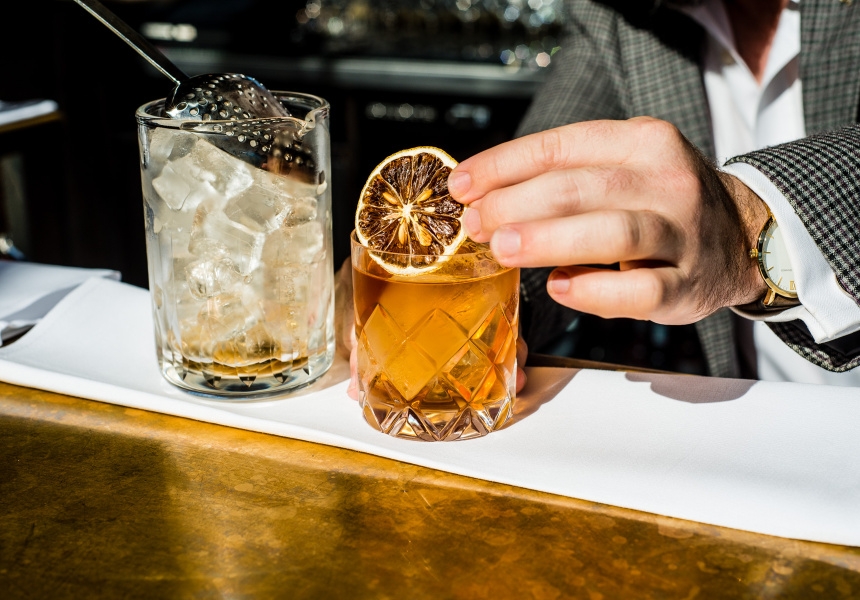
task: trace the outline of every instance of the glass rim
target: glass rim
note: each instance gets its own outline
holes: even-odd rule
[[[176,119],[152,114],[148,112],[154,107],[165,102],[167,98],[164,97],[146,102],[138,107],[135,112],[136,119],[141,124],[145,123],[176,128],[186,123],[223,124],[236,122],[229,119],[213,119],[206,121],[195,119]],[[267,120],[276,121],[306,121],[317,118],[317,115],[324,116],[331,109],[328,101],[321,97],[313,94],[283,90],[269,90],[280,101],[292,98],[303,100],[309,100],[318,104],[312,108],[302,117],[295,116],[283,117],[263,117]],[[253,121],[256,119],[248,119],[245,121]]]
[[[465,257],[490,253],[494,260],[497,260],[492,255],[488,244],[482,244],[482,249],[462,252],[458,251],[456,254],[444,255],[407,253],[373,249],[363,244],[358,240],[356,231],[354,228],[350,234],[351,248],[360,248],[372,253],[379,255],[385,255],[395,257],[435,257],[444,256],[449,259],[456,257]],[[464,242],[472,240],[467,237]]]

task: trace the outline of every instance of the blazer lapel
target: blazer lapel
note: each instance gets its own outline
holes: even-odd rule
[[[860,3],[844,3],[837,0],[800,0],[801,33],[800,73],[803,89],[804,111],[806,130],[809,134],[835,129],[857,121],[860,98],[860,21]]]
[[[638,23],[620,22],[618,31],[622,53],[622,63],[628,71],[625,78],[628,83],[626,103],[631,116],[647,115],[666,120],[677,126],[684,135],[707,155],[713,157],[715,153],[709,113],[700,64],[705,32],[697,23],[685,15],[674,10],[661,8],[651,17],[641,17],[652,22]]]

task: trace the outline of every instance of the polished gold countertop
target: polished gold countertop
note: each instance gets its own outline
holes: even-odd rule
[[[783,539],[699,524],[467,478],[356,452],[54,394],[0,383],[0,596],[4,598],[241,598],[456,599],[769,598],[860,598],[860,549]]]

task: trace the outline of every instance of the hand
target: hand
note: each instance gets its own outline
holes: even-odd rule
[[[497,260],[507,266],[535,267],[558,266],[547,283],[550,296],[565,306],[606,318],[621,317],[650,320],[665,324],[693,323],[722,307],[748,303],[763,295],[766,288],[749,253],[767,213],[760,199],[736,178],[719,172],[670,123],[646,117],[620,121],[593,121],[570,125],[524,137],[487,150],[459,164],[449,177],[449,190],[458,201],[470,205],[464,217],[468,234],[477,241],[488,241]],[[620,270],[581,265],[611,265],[617,263]]]
[[[334,294],[335,298],[335,316],[334,320],[336,352],[345,358],[349,358],[355,344],[353,291],[351,259],[347,258],[335,274]]]

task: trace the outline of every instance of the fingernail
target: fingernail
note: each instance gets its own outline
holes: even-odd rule
[[[467,208],[464,217],[464,224],[470,237],[475,238],[481,233],[481,218],[478,210],[471,208]]]
[[[471,186],[471,177],[468,172],[453,171],[449,176],[448,181],[448,189],[451,194],[455,196],[461,196],[467,193]]]
[[[499,257],[507,257],[515,255],[521,250],[521,237],[518,231],[504,227],[498,229],[493,235],[491,242],[491,250]]]
[[[566,276],[553,274],[549,277],[548,285],[549,291],[556,294],[565,294],[570,288],[570,281]]]

